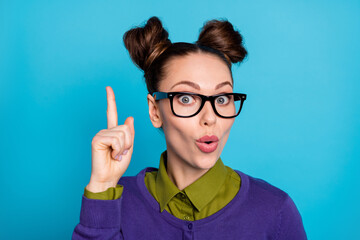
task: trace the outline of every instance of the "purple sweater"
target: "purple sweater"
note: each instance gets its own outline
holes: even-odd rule
[[[80,216],[80,222],[74,229],[72,239],[123,239],[128,240],[151,239],[186,240],[237,239],[256,240],[261,239],[284,240],[300,240],[307,239],[300,214],[291,198],[283,191],[260,179],[254,178],[236,170],[241,178],[241,186],[239,191],[232,201],[222,209],[209,217],[194,221],[187,221],[176,218],[166,211],[160,212],[160,206],[147,189],[144,180],[145,172],[158,170],[154,168],[146,168],[135,177],[122,177],[118,183],[125,187],[121,198],[114,200],[101,200],[87,199],[83,195]]]

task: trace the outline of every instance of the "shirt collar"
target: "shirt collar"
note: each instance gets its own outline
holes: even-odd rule
[[[220,157],[219,158],[213,167],[202,176],[193,183],[185,188],[184,191],[192,203],[198,211],[201,211],[217,194],[224,183],[227,175],[227,170]],[[176,186],[170,179],[167,174],[166,167],[166,149],[161,155],[158,173],[156,177],[156,194],[159,200],[161,212],[165,209],[166,206],[169,202],[177,193],[181,192]]]

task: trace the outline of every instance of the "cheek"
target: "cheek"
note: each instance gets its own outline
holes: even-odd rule
[[[187,138],[196,136],[196,133],[194,134],[195,129],[194,128],[196,122],[196,118],[184,118],[176,117],[172,112],[169,102],[165,101],[162,102],[160,106],[160,115],[163,125],[163,129],[165,134],[168,139],[177,138],[181,137],[181,139],[185,139]]]
[[[166,129],[169,139],[174,138],[189,141],[187,140],[191,139],[196,136],[195,130],[196,131],[193,126],[195,126],[193,121],[191,119],[181,118],[171,115],[172,116],[166,115],[164,121],[164,130]]]
[[[162,122],[163,125],[162,126],[165,134],[167,138],[173,136],[175,132],[179,132],[179,129],[181,125],[181,119],[173,115],[169,103],[165,101],[163,101],[163,102],[160,106],[159,111],[160,109],[160,115]]]
[[[222,121],[221,126],[223,126],[222,132],[223,138],[223,142],[225,143],[223,143],[224,145],[227,140],[230,133],[230,131],[234,122],[234,119],[230,119],[232,120],[223,120],[223,123]]]
[[[181,118],[171,115],[172,116],[167,115],[164,119],[164,123],[163,127],[166,140],[168,147],[172,148],[176,152],[187,155],[186,154],[196,150],[196,145],[194,144],[195,138],[199,135],[195,132],[199,129],[195,128],[194,120],[190,118]],[[183,148],[190,150],[184,153]]]

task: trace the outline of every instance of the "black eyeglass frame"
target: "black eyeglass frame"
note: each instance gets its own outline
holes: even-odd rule
[[[246,99],[247,95],[242,93],[223,93],[215,95],[209,96],[207,96],[195,93],[187,92],[153,92],[152,96],[153,96],[155,100],[160,100],[162,99],[169,98],[170,100],[171,109],[174,115],[178,117],[187,118],[192,117],[198,114],[202,109],[206,102],[206,101],[210,101],[212,107],[216,115],[223,118],[233,118],[238,116],[241,111],[243,104]],[[177,94],[194,95],[200,97],[202,100],[201,106],[200,106],[198,111],[193,114],[189,116],[181,116],[176,114],[173,108],[173,99]],[[215,106],[215,99],[220,96],[227,96],[229,95],[233,95],[234,97],[234,101],[241,101],[240,103],[240,107],[236,115],[227,117],[228,116],[223,116],[218,113]]]

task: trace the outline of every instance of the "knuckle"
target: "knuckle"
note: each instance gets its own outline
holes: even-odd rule
[[[117,137],[114,136],[110,136],[112,144],[113,143],[117,143],[119,141]]]
[[[107,130],[105,129],[103,129],[98,132],[99,133],[103,133]]]
[[[95,135],[92,140],[92,144],[94,144],[98,142],[99,140],[99,136],[97,135]]]
[[[125,135],[126,134],[122,131],[120,131],[119,130],[118,135],[120,138],[120,139],[124,139]]]
[[[115,147],[120,148],[121,148],[121,144],[122,146],[121,141],[118,141],[120,140],[116,137],[112,137],[112,142]]]

